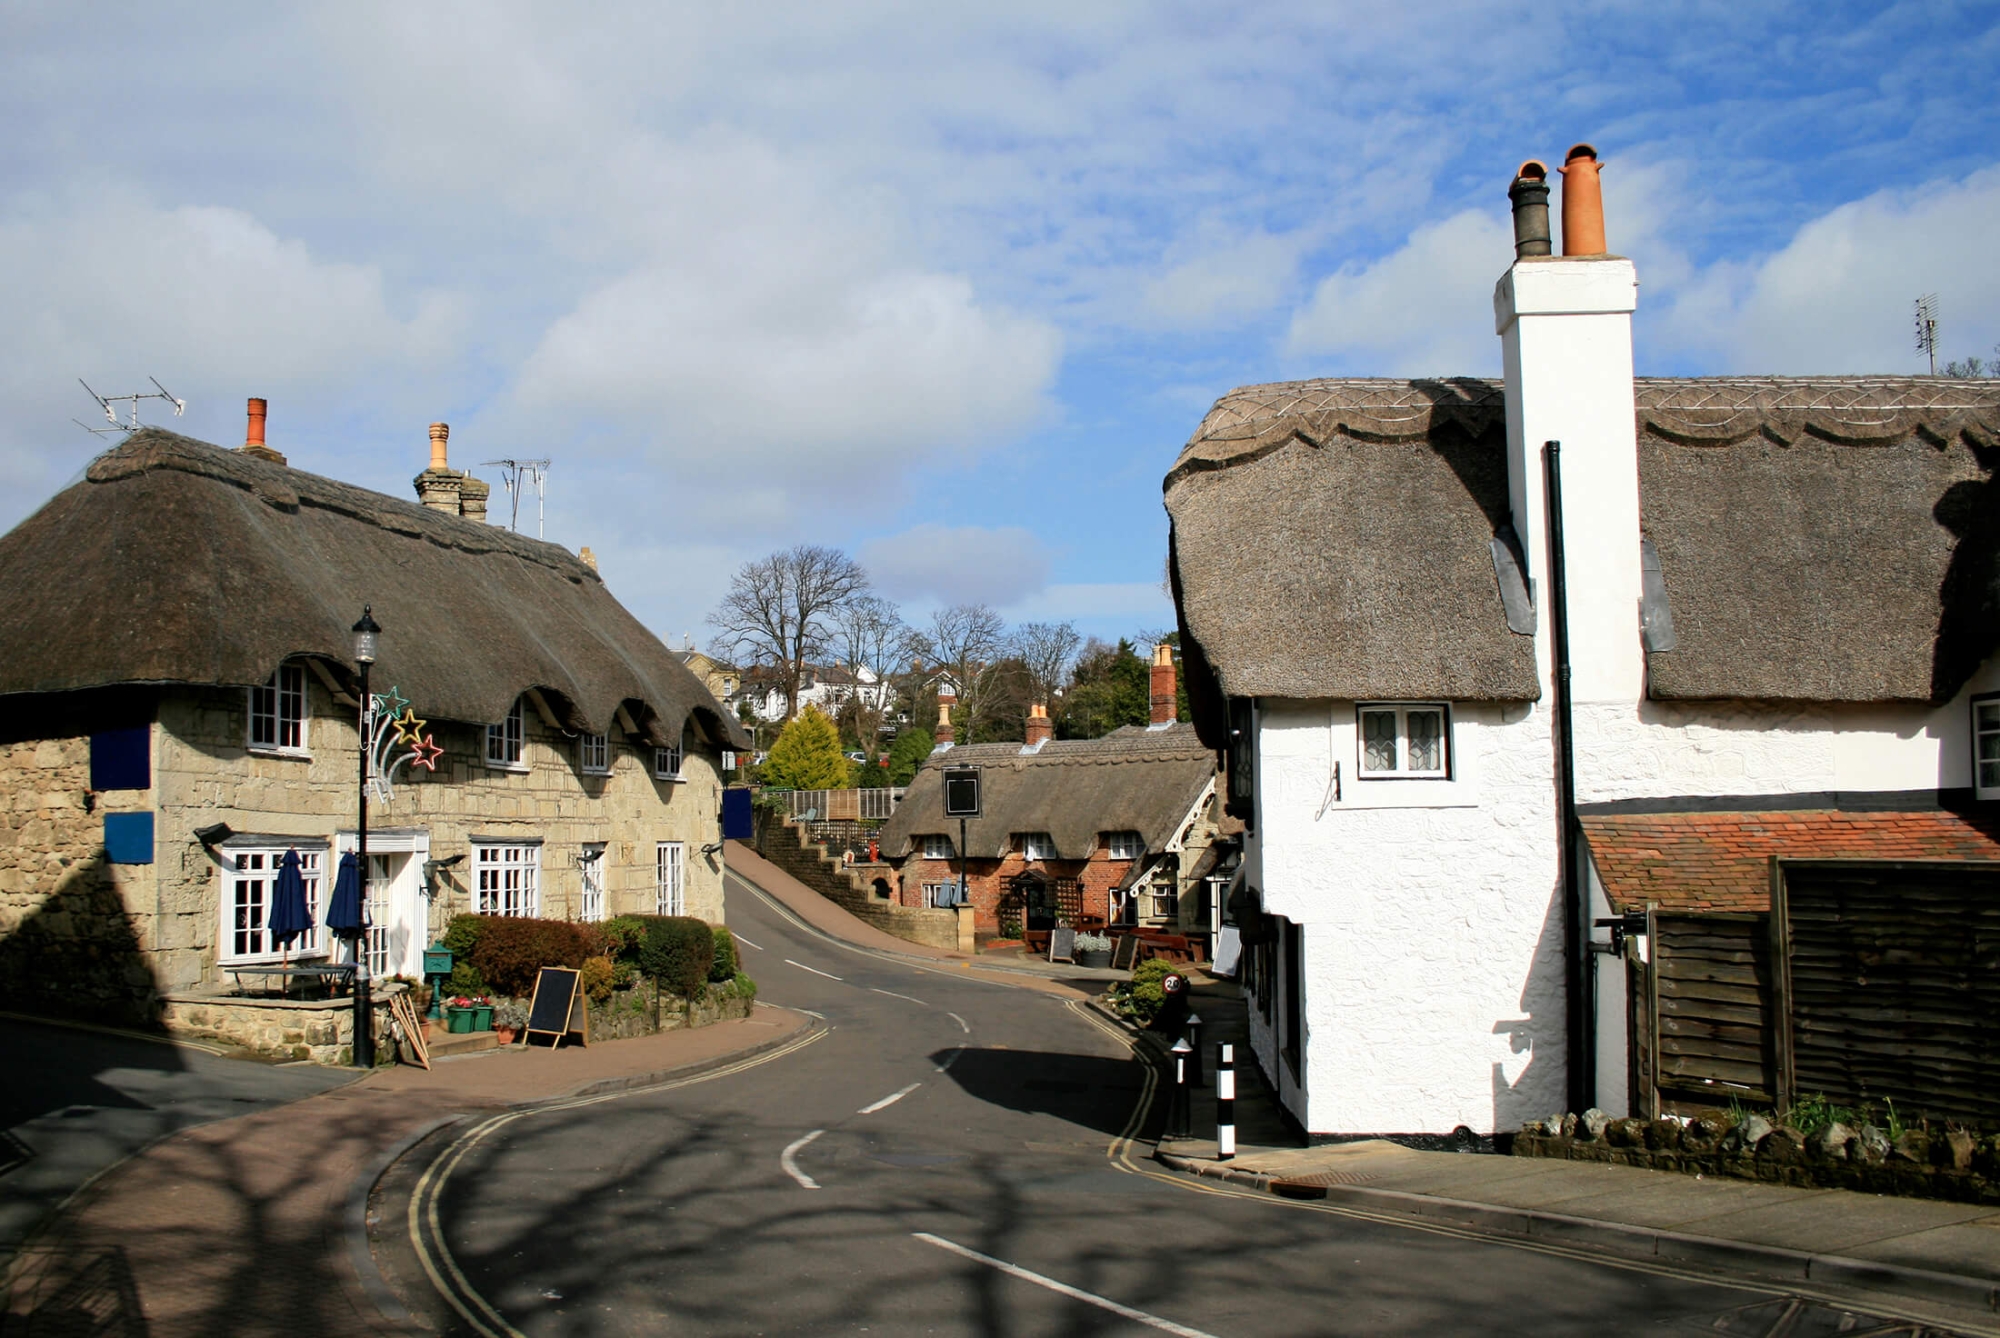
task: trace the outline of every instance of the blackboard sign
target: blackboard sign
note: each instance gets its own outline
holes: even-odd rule
[[[1130,970],[1136,965],[1141,941],[1136,934],[1127,934],[1117,938],[1114,944],[1112,962],[1112,968],[1122,970]]]
[[[1051,963],[1062,961],[1074,963],[1076,930],[1067,926],[1058,926],[1051,932],[1048,959]]]
[[[551,1047],[558,1046],[567,1035],[578,1034],[581,1041],[587,1044],[587,1006],[581,989],[580,972],[571,968],[545,967],[540,969],[531,1001],[530,1014],[525,1030],[527,1040],[538,1034],[551,1036]]]

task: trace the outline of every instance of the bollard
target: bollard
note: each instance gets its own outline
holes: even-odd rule
[[[1184,1036],[1175,1042],[1171,1050],[1174,1061],[1174,1076],[1175,1088],[1169,1120],[1168,1137],[1185,1138],[1190,1136],[1191,1114],[1190,1090],[1187,1084],[1188,1072],[1188,1057],[1192,1049]]]
[[[1221,1042],[1218,1046],[1218,1057],[1215,1075],[1217,1106],[1217,1125],[1218,1161],[1233,1160],[1236,1147],[1236,1134],[1233,1112],[1235,1089],[1235,1076],[1233,1060],[1233,1044]]]
[[[1190,1012],[1185,1025],[1185,1034],[1190,1046],[1188,1083],[1190,1090],[1197,1089],[1204,1085],[1204,1080],[1201,1061],[1202,1053],[1200,1033],[1202,1022],[1198,1015]]]

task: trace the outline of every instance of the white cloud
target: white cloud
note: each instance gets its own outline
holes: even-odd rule
[[[1046,588],[1049,563],[1040,538],[1021,527],[948,526],[926,522],[897,535],[872,540],[862,546],[858,556],[880,589],[893,598],[940,603],[985,603],[1000,607],[1014,606]]]
[[[1684,287],[1660,322],[1664,339],[1692,357],[1721,364],[1715,370],[1743,373],[1846,374],[1922,372],[1927,366],[1912,344],[1912,301],[1925,293],[1940,295],[1940,363],[1969,354],[1989,359],[2000,336],[2000,250],[1994,246],[1993,220],[2000,215],[2000,168],[1986,168],[1955,182],[1934,182],[1913,190],[1881,191],[1833,210],[1803,225],[1782,249],[1758,260],[1717,263]]]
[[[1166,328],[1181,329],[1224,326],[1261,314],[1281,302],[1295,281],[1302,250],[1309,238],[1304,232],[1278,235],[1258,229],[1237,236],[1218,235],[1218,229],[1204,227],[1186,243],[1172,248],[1166,258],[1169,269],[1142,285],[1141,308]]]
[[[1491,295],[1493,284],[1513,257],[1511,224],[1489,212],[1469,210],[1415,230],[1399,249],[1366,265],[1348,265],[1321,281],[1309,302],[1293,316],[1284,349],[1293,356],[1334,355],[1342,368],[1377,375],[1468,375],[1496,371],[1500,353],[1493,333]]]

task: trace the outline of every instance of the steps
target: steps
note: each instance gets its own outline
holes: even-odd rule
[[[453,1034],[435,1025],[427,1019],[425,1025],[425,1046],[430,1057],[435,1058],[470,1054],[499,1048],[498,1034],[490,1030]]]

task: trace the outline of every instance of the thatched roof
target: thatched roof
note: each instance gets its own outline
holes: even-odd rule
[[[914,836],[947,834],[958,843],[958,820],[943,817],[942,771],[947,767],[982,767],[982,816],[969,822],[965,852],[973,859],[998,859],[1008,853],[1014,834],[1048,832],[1060,859],[1088,858],[1103,832],[1138,831],[1148,852],[1162,851],[1215,775],[1215,756],[1186,724],[1156,730],[1128,726],[1096,740],[1061,740],[1044,743],[1036,753],[1024,754],[1020,743],[965,744],[935,753],[921,766],[880,837],[882,849],[893,860],[911,854]]]
[[[501,719],[521,692],[535,687],[570,727],[606,733],[621,704],[654,744],[677,744],[690,716],[722,746],[748,747],[742,727],[722,714],[704,684],[610,595],[593,569],[555,545],[156,429],[145,429],[93,461],[83,478],[0,539],[0,699],[126,684],[249,685],[262,682],[288,657],[314,657],[349,675],[352,625],[366,602],[384,628],[374,683],[400,686],[427,718],[477,723]]]
[[[1679,644],[1649,657],[1649,693],[1658,698],[1879,702],[1947,700],[1996,644],[2000,530],[1989,455],[2000,442],[2000,382],[1928,378],[1642,378],[1636,385],[1643,525],[1659,552]],[[1241,388],[1216,403],[1165,479],[1173,569],[1191,688],[1206,738],[1220,743],[1215,711],[1221,696],[1516,700],[1536,697],[1532,637],[1509,631],[1493,546],[1508,521],[1503,388],[1499,381],[1330,379]]]

